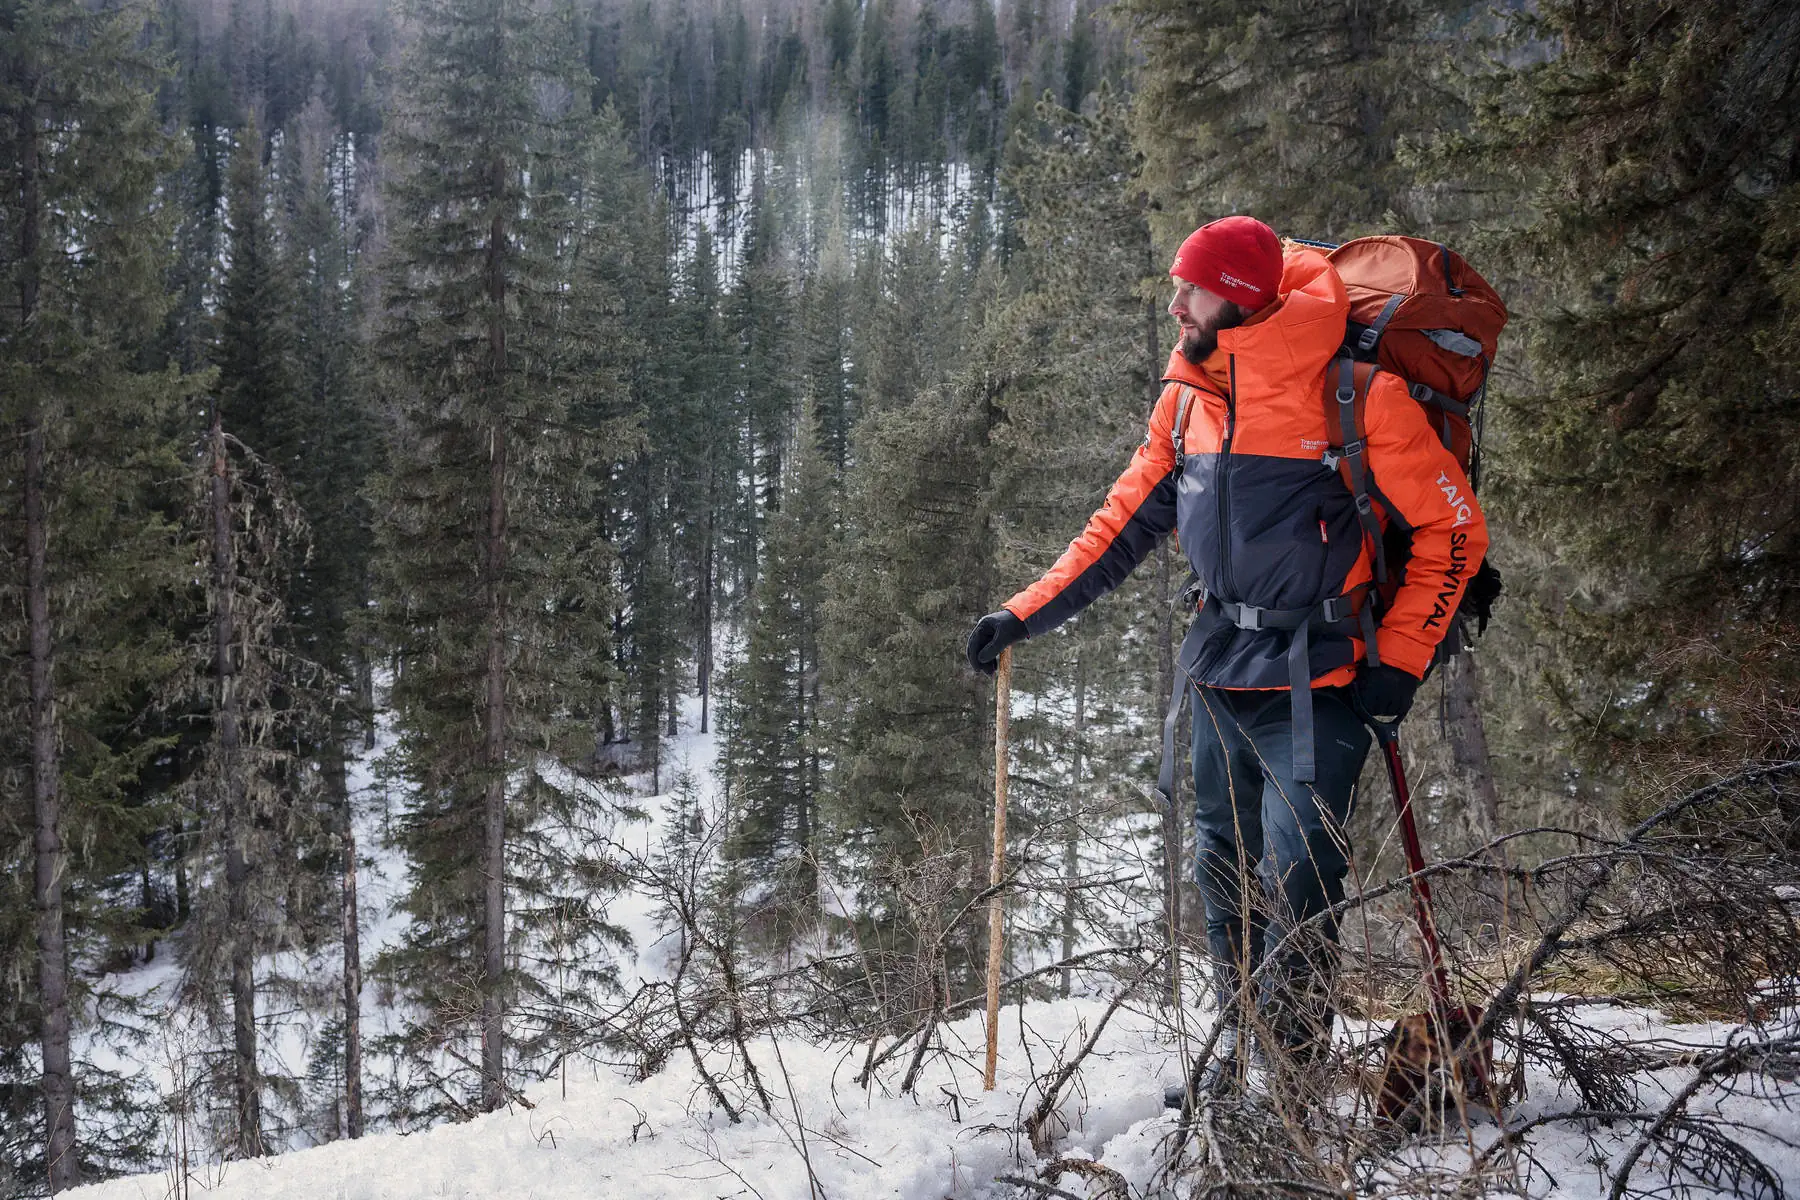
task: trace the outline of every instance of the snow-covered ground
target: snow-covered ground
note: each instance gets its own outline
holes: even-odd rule
[[[1087,1040],[1108,1006],[1103,996],[1003,1008],[997,1090],[982,1091],[983,1024],[979,1013],[943,1028],[948,1053],[930,1058],[912,1094],[897,1094],[906,1055],[897,1056],[867,1089],[855,1082],[868,1045],[762,1037],[748,1046],[772,1100],[767,1113],[749,1098],[724,1049],[711,1050],[714,1072],[738,1077],[730,1096],[743,1118],[734,1124],[714,1103],[690,1060],[678,1053],[647,1080],[619,1068],[591,1064],[524,1089],[528,1104],[408,1136],[385,1133],[269,1157],[120,1179],[71,1193],[85,1200],[159,1200],[203,1194],[223,1200],[439,1200],[652,1200],[663,1197],[758,1197],[769,1200],[869,1197],[934,1200],[1028,1195],[999,1177],[1036,1176],[1043,1162],[1021,1130],[1047,1075]],[[1183,1051],[1166,1012],[1120,1007],[1058,1108],[1051,1156],[1098,1159],[1144,1195],[1160,1176],[1176,1121],[1161,1109],[1161,1088],[1179,1077]],[[1503,1160],[1517,1194],[1548,1200],[1605,1196],[1612,1167],[1640,1133],[1642,1124],[1607,1127],[1560,1123],[1537,1128]],[[373,755],[356,769],[365,957],[372,958],[402,935],[403,864],[382,839],[386,817],[401,807],[370,769]],[[87,1052],[105,1065],[144,1072],[165,1092],[197,1033],[177,1018],[175,956],[164,953],[156,963],[108,981],[166,1014],[150,1041],[129,1051],[94,1042]],[[1733,1096],[1702,1092],[1692,1111],[1739,1123],[1734,1132],[1793,1189],[1800,1189],[1800,1114],[1788,1110],[1779,1083],[1763,1080]],[[630,852],[651,859],[666,833],[676,781],[685,771],[703,805],[715,794],[715,740],[693,732],[698,711],[689,711],[662,771],[663,794],[639,800],[648,817],[615,834]],[[668,977],[673,948],[654,896],[630,891],[611,900],[608,916],[631,934],[637,953],[622,973],[625,989]],[[1588,1029],[1675,1045],[1716,1046],[1732,1034],[1730,1026],[1676,1025],[1644,1011],[1595,1006],[1580,1015]],[[1398,1160],[1457,1172],[1501,1133],[1491,1122],[1405,1147]],[[304,1075],[319,1019],[297,1014],[268,1020],[268,1052],[279,1069]],[[1579,1106],[1571,1093],[1547,1072],[1533,1071],[1524,1098],[1505,1115],[1508,1128]],[[1685,1065],[1642,1077],[1643,1108],[1656,1111],[1694,1075]],[[385,1030],[399,1019],[365,988],[365,1030]],[[1099,1186],[1069,1173],[1051,1183],[1075,1196],[1099,1195]],[[332,963],[287,962],[289,971],[330,976]],[[1663,1167],[1647,1155],[1638,1178],[1655,1181]],[[1194,1013],[1185,1036],[1204,1038],[1206,1017]]]
[[[182,972],[177,944],[166,941],[153,961],[101,978],[95,990],[133,1002],[149,1020],[143,1025],[128,1017],[110,1026],[89,1022],[77,1053],[93,1066],[132,1077],[164,1096],[188,1087],[207,1038],[195,1015],[180,1002]],[[392,729],[383,713],[374,747],[351,761],[349,772],[359,859],[357,887],[361,929],[361,952],[364,968],[403,940],[408,918],[399,906],[405,892],[407,863],[389,841],[390,824],[404,811],[404,795],[377,768],[395,743]],[[319,1012],[299,1004],[276,1003],[259,993],[260,1067],[268,1077],[305,1078],[325,1022]],[[621,966],[621,980],[628,992],[641,980],[665,978],[670,944],[658,922],[654,898],[630,890],[610,899],[607,916],[631,935],[636,959]],[[698,733],[699,702],[691,697],[683,714],[682,733],[665,745],[664,784],[686,771],[692,777],[700,803],[711,804],[717,755],[715,735]],[[341,948],[333,943],[311,957],[289,952],[262,957],[257,966],[258,979],[298,980],[329,991],[342,976]],[[665,835],[670,794],[639,797],[647,820],[621,823],[613,834],[627,850],[648,858]],[[365,1042],[401,1029],[403,1014],[383,1001],[382,989],[365,979],[360,1013]],[[648,775],[624,781],[641,792],[650,790]]]
[[[93,1065],[134,1078],[164,1098],[194,1087],[198,1061],[211,1046],[197,1014],[180,1002],[182,971],[178,938],[163,942],[154,961],[102,978],[95,989],[134,1001],[138,1011],[109,1026],[86,1025],[77,1053]],[[375,748],[350,761],[348,775],[359,861],[357,884],[363,965],[401,941],[407,919],[397,906],[405,888],[405,861],[386,841],[390,822],[403,807],[376,770],[377,761],[393,747],[393,733],[384,717],[378,727]],[[270,998],[259,985],[259,1066],[266,1076],[299,1079],[307,1075],[325,1021],[309,1006]],[[257,979],[303,981],[305,986],[330,988],[342,977],[342,946],[332,943],[312,956],[289,952],[265,956],[257,964]],[[364,1041],[398,1029],[397,1014],[382,1003],[379,988],[365,985],[360,1009]]]
[[[377,1136],[214,1169],[206,1193],[220,1200],[397,1200],[416,1197],[479,1200],[636,1200],[737,1196],[805,1200],[820,1196],[935,1200],[1020,1194],[997,1176],[1035,1175],[1039,1160],[1018,1130],[1037,1098],[1035,1081],[1055,1058],[1083,1043],[1105,1007],[1097,1000],[1072,1000],[1004,1010],[997,1090],[981,1091],[982,1024],[979,1014],[947,1027],[946,1040],[964,1054],[931,1064],[911,1096],[880,1087],[866,1091],[854,1083],[861,1049],[761,1038],[750,1045],[774,1100],[769,1115],[751,1105],[736,1126],[712,1107],[691,1065],[678,1059],[644,1082],[605,1068],[572,1075],[526,1089],[531,1105],[410,1136]],[[1160,1110],[1160,1086],[1176,1073],[1174,1046],[1154,1014],[1121,1009],[1059,1112],[1067,1131],[1053,1149],[1063,1157],[1095,1158],[1119,1172],[1141,1195],[1161,1169],[1175,1121]],[[1524,1195],[1562,1200],[1604,1196],[1611,1166],[1636,1137],[1637,1128],[1540,1128],[1510,1163]],[[1782,1142],[1800,1138],[1800,1116],[1763,1097],[1745,1095],[1695,1106],[1768,1133],[1737,1131],[1791,1186],[1800,1185],[1800,1154]],[[1728,1031],[1719,1026],[1672,1026],[1647,1013],[1598,1008],[1590,1014],[1594,1026],[1697,1045],[1713,1045]],[[1485,1123],[1405,1150],[1407,1160],[1431,1159],[1454,1171],[1500,1132]],[[159,1200],[177,1192],[167,1175],[117,1180],[75,1193],[84,1200]],[[1511,1127],[1574,1102],[1545,1074],[1531,1079],[1530,1097],[1507,1115]],[[1692,1071],[1680,1068],[1659,1072],[1645,1099],[1679,1088]],[[1088,1194],[1084,1180],[1065,1174],[1058,1186],[1078,1196]],[[1643,1166],[1647,1181],[1658,1175],[1653,1159]]]

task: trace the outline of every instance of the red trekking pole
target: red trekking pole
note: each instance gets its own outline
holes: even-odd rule
[[[1379,723],[1370,721],[1382,749],[1393,790],[1414,901],[1416,922],[1427,961],[1434,1012],[1441,1020],[1446,1018],[1452,1008],[1448,973],[1433,921],[1429,881],[1422,876],[1425,864],[1412,808],[1410,792],[1399,751],[1397,733],[1398,723]]]
[[[1423,1023],[1416,1017],[1402,1018],[1390,1034],[1388,1060],[1384,1067],[1379,1109],[1383,1118],[1396,1118],[1432,1095],[1432,1077],[1436,1074],[1468,1100],[1483,1104],[1495,1103],[1493,1048],[1490,1039],[1475,1037],[1483,1015],[1480,1006],[1453,1006],[1448,971],[1433,919],[1429,881],[1422,875],[1425,865],[1398,743],[1398,722],[1381,722],[1365,716],[1380,743],[1393,789],[1414,903],[1416,922],[1426,961],[1431,996],[1430,1013]],[[1410,1026],[1417,1036],[1407,1035]]]

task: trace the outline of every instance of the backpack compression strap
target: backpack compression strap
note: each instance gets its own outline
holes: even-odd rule
[[[1388,572],[1382,528],[1370,492],[1364,414],[1368,392],[1378,368],[1343,355],[1334,360],[1326,373],[1328,427],[1336,429],[1339,443],[1328,447],[1320,459],[1328,469],[1337,469],[1350,493],[1371,557],[1375,595],[1388,580]],[[1372,666],[1380,666],[1373,603],[1362,607],[1359,615],[1367,662]]]

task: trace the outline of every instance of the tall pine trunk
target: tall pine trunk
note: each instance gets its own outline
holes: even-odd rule
[[[485,544],[486,600],[489,622],[485,670],[485,719],[483,760],[486,773],[484,812],[484,877],[482,1053],[482,1104],[489,1112],[506,1103],[504,1076],[505,860],[506,836],[505,822],[507,753],[505,691],[507,611],[504,577],[507,561],[507,470],[508,440],[503,413],[496,413],[490,432],[488,525]],[[491,226],[488,279],[490,380],[497,392],[506,388],[505,292],[505,230],[501,216],[496,213]]]
[[[184,925],[191,913],[191,893],[189,882],[187,853],[188,847],[188,831],[184,821],[177,819],[172,827],[173,841],[173,863],[175,890],[175,925]]]
[[[46,1114],[48,1176],[52,1193],[79,1186],[82,1182],[75,1142],[73,1077],[70,1044],[70,1008],[62,888],[66,862],[61,835],[59,777],[53,673],[53,645],[48,586],[48,517],[45,496],[45,438],[41,417],[33,417],[25,432],[25,502],[27,557],[26,599],[30,661],[30,732],[34,810],[34,892],[42,1048],[42,1085]]]
[[[260,1086],[256,1050],[254,967],[255,943],[248,906],[252,867],[246,845],[249,834],[246,782],[242,776],[239,701],[236,685],[234,592],[236,571],[230,503],[230,479],[221,410],[215,402],[210,432],[214,650],[216,683],[215,717],[217,729],[226,859],[227,936],[230,942],[230,991],[233,1013],[234,1093],[237,1117],[237,1154],[246,1159],[263,1154],[260,1130]]]
[[[1455,770],[1468,782],[1474,798],[1478,837],[1485,843],[1499,836],[1501,828],[1498,791],[1486,740],[1485,724],[1480,705],[1480,677],[1474,655],[1466,650],[1446,662],[1446,727]],[[1504,847],[1496,847],[1492,853],[1498,863],[1505,864],[1506,858]]]
[[[62,893],[65,866],[60,821],[60,762],[56,740],[53,643],[48,582],[48,513],[45,495],[46,443],[41,410],[28,416],[25,426],[24,500],[27,568],[26,597],[29,649],[29,713],[34,821],[34,896],[41,1017],[42,1087],[45,1103],[48,1175],[51,1192],[74,1188],[82,1182],[75,1142],[73,1071],[71,1062],[67,956]],[[22,165],[19,293],[21,326],[29,328],[38,306],[37,258],[41,238],[36,111],[30,103],[21,107],[18,122]]]
[[[360,1037],[360,995],[362,989],[359,916],[357,889],[357,856],[353,805],[348,784],[343,731],[334,731],[325,748],[323,764],[328,787],[337,805],[340,818],[341,885],[340,918],[343,958],[344,1056],[344,1137],[358,1139],[364,1131],[362,1099],[362,1049]]]
[[[355,657],[355,676],[359,708],[365,716],[362,744],[365,751],[372,751],[376,748],[377,728],[374,718],[374,697],[373,668],[366,641],[357,651]]]

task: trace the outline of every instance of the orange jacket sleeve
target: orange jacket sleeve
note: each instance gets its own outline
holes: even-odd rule
[[[1412,555],[1405,568],[1405,578],[1381,622],[1376,641],[1381,661],[1423,678],[1438,644],[1448,633],[1464,590],[1483,560],[1489,542],[1486,522],[1462,469],[1429,424],[1425,414],[1396,377],[1382,373],[1370,388],[1365,418],[1369,468],[1375,497],[1390,517],[1412,532]]]
[[[1146,438],[1112,487],[1104,503],[1046,574],[1006,602],[1005,607],[1024,622],[1031,637],[1055,628],[1102,595],[1117,587],[1175,525],[1177,476],[1172,431],[1180,385],[1169,384],[1164,389],[1149,419]]]

